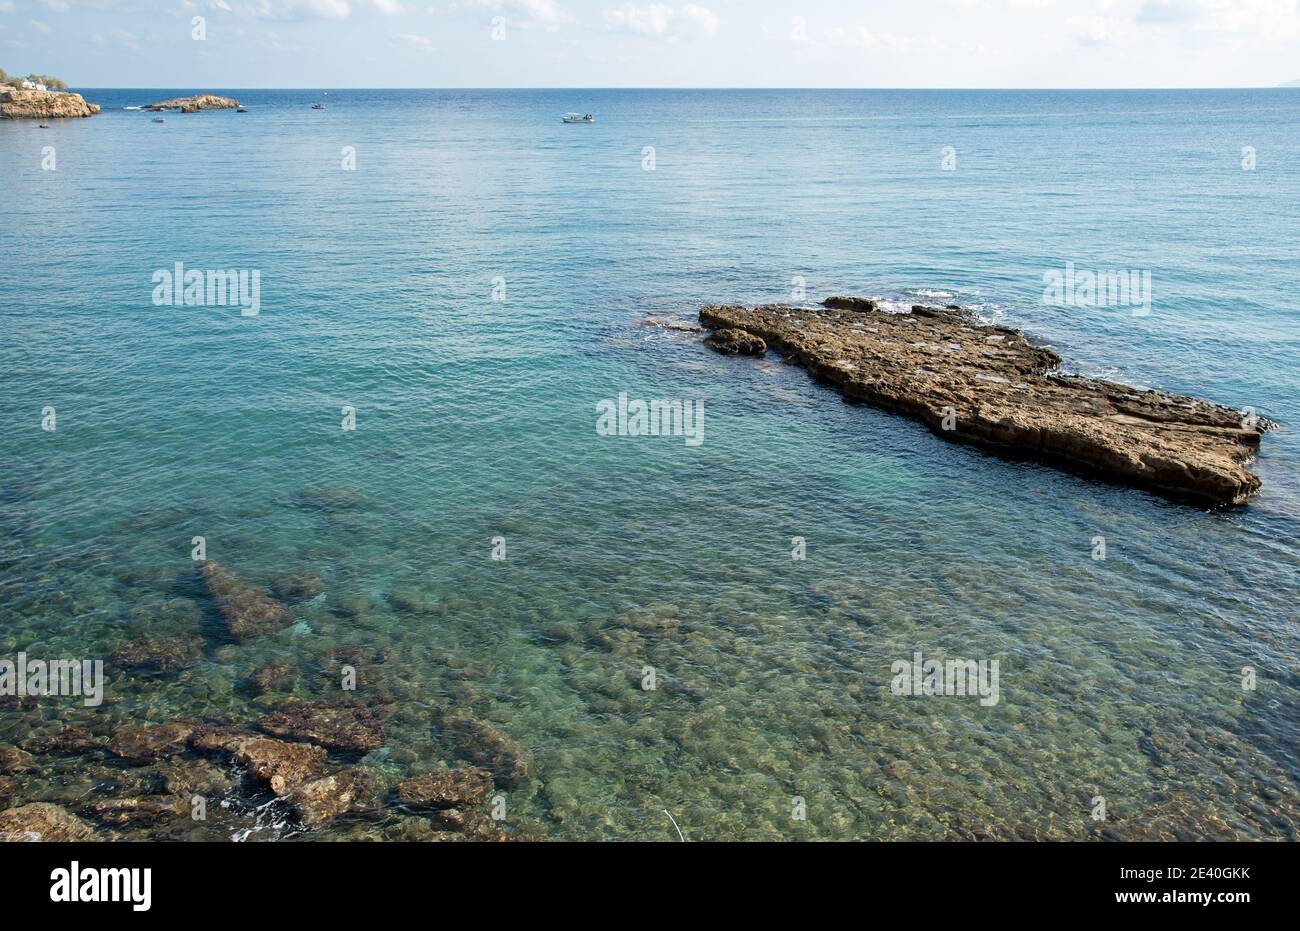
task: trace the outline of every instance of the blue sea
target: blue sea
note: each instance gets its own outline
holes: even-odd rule
[[[1300,377],[1296,263],[1300,210],[1300,91],[295,91],[82,89],[104,112],[88,120],[0,123],[0,230],[0,657],[104,658],[136,638],[203,637],[202,658],[183,672],[148,676],[110,666],[103,706],[50,697],[0,714],[0,741],[26,747],[70,724],[104,735],[118,724],[193,720],[246,727],[284,700],[338,697],[328,655],[363,656],[355,697],[382,713],[386,746],[349,762],[382,784],[468,762],[443,725],[450,715],[487,721],[531,758],[532,779],[503,792],[507,829],[562,840],[674,840],[722,840],[877,839],[1300,838]],[[703,303],[815,302],[839,293],[895,304],[959,304],[1053,347],[1073,371],[1207,398],[1278,421],[1254,465],[1263,493],[1248,507],[1213,512],[946,442],[913,421],[845,401],[792,364],[713,355],[694,334],[645,321],[691,322]],[[194,537],[212,558],[257,585],[314,573],[320,591],[293,604],[294,626],[241,645],[228,640],[195,574]],[[233,803],[209,819],[133,827],[137,834],[190,839],[412,837],[413,816],[397,807],[304,830],[286,808]],[[704,401],[703,441],[597,434],[597,406],[619,396]],[[1150,271],[1151,311],[1044,303],[1044,274],[1068,267]],[[113,790],[116,760],[91,751],[64,760],[40,755],[11,802],[56,800],[72,809]],[[895,695],[892,665],[915,657],[999,662],[999,697]],[[155,302],[156,274],[176,268],[257,272],[259,310]],[[249,110],[153,115],[125,108],[196,91],[233,95]],[[289,665],[285,691],[253,695],[248,677],[271,662]],[[596,114],[593,125],[562,125],[565,111]]]

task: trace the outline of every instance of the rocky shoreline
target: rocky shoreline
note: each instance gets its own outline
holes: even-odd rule
[[[86,102],[80,94],[64,92],[29,90],[10,88],[0,88],[0,119],[85,118],[100,113],[99,105]]]
[[[1171,498],[1212,506],[1241,505],[1260,490],[1260,480],[1246,467],[1259,448],[1263,432],[1274,424],[1204,400],[1060,373],[1061,358],[1047,348],[1035,346],[1018,330],[985,324],[959,308],[913,307],[909,313],[886,313],[868,298],[832,297],[814,310],[783,305],[703,307],[698,319],[713,332],[704,341],[720,353],[762,354],[768,346],[806,367],[814,377],[837,385],[845,396],[918,419],[944,438],[1015,456],[1031,458],[1096,477],[1138,486]]]
[[[382,686],[388,655],[357,644],[336,646],[315,658],[322,675],[308,696],[293,695],[295,674],[289,663],[271,663],[252,670],[244,685],[265,713],[232,721],[177,717],[157,723],[117,715],[49,716],[40,697],[0,698],[3,713],[32,715],[37,728],[17,744],[0,741],[0,841],[78,841],[210,838],[215,828],[234,840],[260,829],[291,838],[330,826],[330,837],[434,841],[501,841],[541,839],[495,820],[486,809],[505,811],[505,794],[533,782],[532,756],[521,745],[467,707],[452,705],[431,712],[426,727],[444,736],[452,767],[427,769],[417,764],[404,775],[387,766],[362,763],[369,753],[388,754],[388,724],[394,714],[408,714]],[[208,633],[238,649],[293,622],[293,611],[267,588],[250,583],[225,566],[209,561],[199,563],[197,577],[223,624]],[[201,661],[205,637],[195,634],[137,638],[115,649],[107,665],[111,673],[163,686]],[[274,591],[304,595],[308,577],[300,572],[277,581]],[[340,674],[349,672],[370,685],[354,691],[340,685]]]

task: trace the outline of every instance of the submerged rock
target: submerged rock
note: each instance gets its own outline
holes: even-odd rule
[[[677,609],[670,605],[661,605],[627,612],[619,616],[618,621],[625,626],[643,633],[660,634],[669,633],[679,628],[681,624]]]
[[[493,775],[489,770],[480,768],[465,768],[440,772],[421,774],[401,782],[397,787],[398,798],[406,804],[424,807],[458,807],[479,805],[493,788]]]
[[[234,784],[232,778],[219,767],[206,760],[173,758],[148,771],[148,776],[155,780],[162,794],[188,797],[196,793],[206,796],[219,796],[230,790]]]
[[[0,811],[0,842],[38,841],[43,842],[65,842],[88,841],[96,839],[94,828],[80,818],[57,805],[40,802]]]
[[[452,807],[429,812],[427,816],[431,824],[438,829],[483,839],[492,839],[503,838],[504,834],[489,817],[480,812],[470,809]]]
[[[286,796],[299,786],[320,777],[323,773],[326,751],[321,747],[310,744],[289,742],[275,739],[254,737],[239,740],[230,748],[235,761],[268,785],[276,795]]]
[[[490,724],[480,720],[463,716],[449,719],[446,724],[448,732],[456,742],[457,749],[468,759],[491,772],[497,785],[509,788],[517,787],[531,780],[532,770],[531,758],[523,748]]]
[[[229,635],[241,642],[280,630],[295,623],[292,612],[287,606],[273,598],[265,588],[246,582],[216,561],[209,560],[202,563],[199,571],[225,622]]]
[[[166,819],[190,815],[190,802],[186,799],[170,795],[102,799],[95,801],[81,809],[83,813],[102,823],[115,826],[149,826]]]
[[[730,327],[724,327],[714,331],[704,339],[704,343],[715,351],[724,354],[761,355],[766,351],[767,346],[763,339],[742,329]]]
[[[302,784],[290,794],[289,798],[303,823],[309,827],[315,827],[338,816],[347,810],[356,798],[363,779],[357,771],[345,770]]]
[[[11,744],[0,742],[0,774],[12,775],[25,773],[35,768],[33,759],[29,753]]]
[[[257,721],[259,728],[274,736],[309,741],[331,749],[358,752],[368,752],[384,745],[384,726],[367,707],[351,698],[314,701],[297,701],[288,703]]]
[[[299,602],[308,600],[320,594],[323,589],[323,581],[319,575],[310,570],[300,570],[298,571],[277,577],[272,584],[272,592],[276,597],[288,602]]]
[[[129,669],[141,669],[162,672],[174,672],[194,665],[201,659],[203,642],[197,635],[185,635],[166,639],[144,638],[130,642],[117,650],[110,656],[110,663]]]
[[[451,808],[432,811],[427,814],[427,818],[433,827],[444,832],[452,832],[467,841],[500,843],[505,842],[537,842],[544,839],[533,835],[513,834],[503,829],[500,824],[479,810]]]
[[[107,749],[119,758],[132,762],[143,763],[180,754],[187,748],[190,737],[196,728],[180,721],[158,726],[124,724],[114,729],[109,739]]]
[[[1259,489],[1259,480],[1246,467],[1270,423],[1203,400],[1058,373],[1061,359],[1049,349],[1033,346],[1018,330],[977,324],[964,313],[932,308],[899,315],[858,306],[859,298],[830,298],[822,310],[782,306],[707,306],[700,311],[701,322],[720,331],[743,328],[807,367],[813,376],[836,384],[846,396],[919,419],[944,438],[1029,457],[1202,504],[1223,505],[1243,503]]]
[[[358,670],[386,663],[395,655],[389,648],[376,649],[362,644],[349,643],[332,646],[318,654],[315,658],[316,663],[324,670],[332,674],[338,671],[344,666],[350,666]]]
[[[639,321],[641,325],[657,327],[667,330],[690,333],[704,333],[706,329],[698,325],[683,321],[651,315]]]
[[[386,597],[390,605],[397,611],[417,615],[429,615],[436,614],[440,607],[439,602],[429,599],[421,592],[409,590],[400,590],[386,594]]]
[[[190,747],[203,752],[210,752],[223,750],[232,752],[242,741],[256,738],[260,736],[244,728],[208,725],[202,725],[196,728],[190,739]]]
[[[361,507],[365,502],[364,496],[355,488],[348,486],[311,486],[301,490],[297,495],[298,502],[301,506],[330,514],[346,511]]]
[[[297,681],[297,672],[295,667],[287,663],[272,663],[261,666],[249,676],[249,687],[255,696],[277,691],[292,691]]]
[[[52,735],[43,735],[33,738],[25,743],[25,748],[34,753],[45,755],[76,755],[103,748],[103,740],[86,728],[78,725],[63,725],[57,733]]]

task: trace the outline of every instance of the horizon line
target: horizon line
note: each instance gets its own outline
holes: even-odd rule
[[[68,89],[79,88],[90,90],[188,90],[200,87],[216,87],[225,90],[302,91],[389,90],[472,91],[945,91],[967,91],[990,92],[1000,91],[1069,92],[1220,91],[1243,90],[1300,90],[1300,81],[1274,85],[1202,86],[1069,87],[1009,86],[955,87],[852,86],[580,86],[336,86],[315,85],[283,86],[223,85],[219,84],[134,86],[70,84]]]

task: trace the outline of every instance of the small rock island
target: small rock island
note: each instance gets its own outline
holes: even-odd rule
[[[869,299],[834,297],[813,309],[784,306],[705,306],[699,320],[713,332],[704,342],[721,353],[761,354],[768,345],[807,368],[814,377],[837,385],[844,396],[918,419],[942,437],[1148,489],[1174,499],[1212,506],[1240,505],[1257,492],[1261,481],[1245,466],[1259,449],[1262,435],[1273,423],[1203,400],[1059,372],[1062,359],[1048,348],[1034,346],[1020,331],[984,323],[959,308],[913,307],[909,313],[885,312]]]
[[[146,105],[141,109],[156,112],[170,110],[190,113],[213,109],[235,109],[239,108],[239,102],[233,99],[214,95],[201,94],[188,97],[175,98]]]

